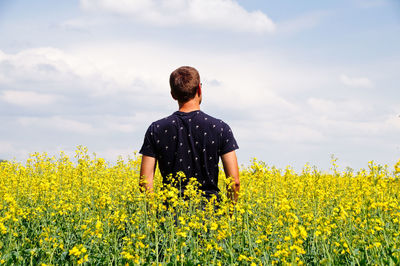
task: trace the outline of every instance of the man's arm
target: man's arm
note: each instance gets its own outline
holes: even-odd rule
[[[144,155],[143,154],[142,159],[140,173],[140,187],[141,187],[149,192],[153,192],[153,182],[156,165],[156,158]]]
[[[228,188],[228,197],[236,202],[238,198],[238,194],[240,189],[240,185],[239,172],[237,159],[235,151],[231,151],[221,156],[222,161],[226,177],[231,177],[232,179],[232,186]]]

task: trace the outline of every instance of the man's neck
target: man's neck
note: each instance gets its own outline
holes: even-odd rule
[[[180,112],[184,112],[186,113],[198,110],[200,110],[200,105],[198,101],[191,100],[183,104],[179,103],[179,110]]]

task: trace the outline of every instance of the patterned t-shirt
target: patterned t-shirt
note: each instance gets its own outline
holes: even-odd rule
[[[174,175],[180,171],[184,172],[186,177],[195,177],[201,185],[201,189],[205,192],[207,197],[211,194],[218,194],[219,190],[218,187],[219,157],[224,154],[230,152],[239,148],[229,126],[221,120],[208,115],[199,110],[187,113],[178,111],[167,117],[152,123],[147,130],[140,153],[147,156],[155,157],[159,164],[159,168],[164,182],[168,183],[167,176],[170,174]],[[187,182],[187,180],[181,184],[183,189]]]

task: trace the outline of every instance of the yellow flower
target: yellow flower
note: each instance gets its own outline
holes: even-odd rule
[[[0,233],[5,234],[7,233],[7,229],[3,223],[1,221],[0,224]]]
[[[307,232],[303,226],[299,226],[300,234],[303,239],[306,239],[308,234],[307,233]]]
[[[88,255],[85,255],[85,256],[77,261],[78,264],[82,264],[88,261]]]
[[[69,255],[73,255],[78,257],[81,253],[81,251],[75,246],[70,250],[69,251]]]
[[[212,222],[210,229],[210,230],[214,231],[217,230],[218,226],[218,224],[214,222]]]
[[[379,242],[375,242],[373,245],[377,248],[381,247],[383,245]]]

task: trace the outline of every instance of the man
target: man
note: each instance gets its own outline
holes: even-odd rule
[[[170,76],[171,97],[178,102],[179,110],[167,117],[152,123],[146,132],[144,142],[140,152],[143,156],[140,170],[141,184],[148,192],[153,192],[153,178],[157,161],[164,182],[168,182],[168,175],[183,172],[187,178],[196,177],[204,194],[208,199],[213,195],[218,196],[218,163],[221,156],[225,175],[233,179],[232,187],[228,188],[228,196],[233,200],[237,201],[240,186],[238,165],[235,150],[239,148],[229,126],[221,120],[212,117],[199,110],[202,99],[202,87],[198,70],[188,66],[183,66],[172,72]],[[182,193],[188,180],[182,182]]]

